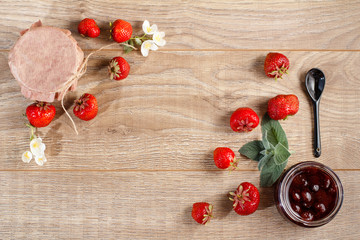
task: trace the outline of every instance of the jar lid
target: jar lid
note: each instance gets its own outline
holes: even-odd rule
[[[29,29],[21,32],[21,36],[17,41],[10,51],[8,61],[11,71],[13,75],[20,85],[22,94],[27,98],[40,101],[53,102],[55,98],[59,99],[66,90],[64,87],[77,73],[84,59],[84,54],[69,30],[46,26],[42,26],[41,20],[32,25]],[[77,78],[72,82],[70,90],[75,90]]]

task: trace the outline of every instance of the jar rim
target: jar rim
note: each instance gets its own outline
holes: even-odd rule
[[[332,169],[321,163],[313,161],[304,161],[306,162],[301,162],[290,167],[284,174],[281,180],[278,184],[278,193],[279,202],[283,209],[285,213],[286,217],[294,221],[298,224],[307,227],[318,227],[323,225],[327,223],[333,219],[340,209],[342,205],[343,199],[343,187],[341,181],[337,175]],[[337,192],[336,201],[334,207],[324,218],[312,221],[307,221],[301,218],[292,208],[290,204],[289,196],[289,192],[290,184],[295,176],[293,174],[306,167],[315,167],[322,170],[331,177],[337,187]]]

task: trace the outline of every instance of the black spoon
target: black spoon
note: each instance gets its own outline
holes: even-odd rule
[[[310,70],[309,70],[306,76],[305,84],[308,92],[311,98],[313,103],[314,113],[314,156],[316,157],[320,157],[321,153],[320,129],[319,122],[319,105],[321,96],[324,89],[325,83],[325,75],[320,69],[314,68]]]

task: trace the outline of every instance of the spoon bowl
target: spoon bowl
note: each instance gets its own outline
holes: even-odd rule
[[[325,76],[323,72],[320,69],[314,68],[307,73],[305,82],[308,93],[313,101],[319,101],[321,97],[322,93],[324,89],[325,83]]]
[[[320,157],[321,153],[320,129],[319,120],[319,105],[321,96],[325,86],[325,75],[320,69],[314,68],[310,70],[309,70],[306,76],[305,83],[307,90],[308,93],[311,99],[312,99],[314,111],[314,156],[316,157]]]

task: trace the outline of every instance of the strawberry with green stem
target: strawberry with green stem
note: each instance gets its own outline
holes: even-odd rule
[[[86,93],[85,93],[77,100],[75,100],[75,105],[73,109],[73,112],[76,116],[82,120],[87,121],[92,120],[97,115],[98,111],[98,106],[96,98],[92,94]]]
[[[45,127],[49,125],[52,120],[54,119],[56,112],[56,111],[55,107],[51,104],[46,102],[36,101],[36,102],[30,105],[26,108],[26,115],[31,125],[37,128]]]
[[[143,56],[147,57],[150,49],[154,51],[158,49],[158,46],[163,47],[166,43],[165,36],[165,32],[159,32],[156,24],[150,25],[149,21],[145,20],[143,23],[142,28],[145,33],[141,36],[137,36],[131,37],[130,30],[129,31],[130,24],[122,20],[118,20],[111,24],[110,23],[112,37],[115,41],[120,43],[123,45],[125,53],[127,53],[133,50],[137,50],[136,46],[141,46],[141,52]]]
[[[119,56],[120,57],[115,57],[111,60],[109,64],[108,69],[110,75],[110,79],[117,80],[117,81],[120,80],[125,79],[128,75],[130,70],[130,66],[127,61],[123,58]]]
[[[288,74],[289,64],[289,59],[284,55],[280,53],[277,53],[271,52],[269,53],[268,53],[265,59],[264,66],[264,70],[267,76],[271,78],[275,78],[276,81],[278,78],[282,78],[283,74]]]
[[[255,111],[250,108],[246,107],[242,107],[244,108],[239,108],[231,115],[230,120],[230,125],[233,131],[238,132],[249,132],[251,131],[258,126],[259,122],[259,118]]]
[[[203,225],[204,225],[211,220],[210,219],[213,217],[212,213],[213,209],[213,205],[206,202],[198,202],[193,204],[192,212],[192,216],[195,221]]]
[[[219,147],[214,150],[213,156],[215,164],[218,168],[223,169],[235,170],[237,168],[238,162],[233,151],[229,148],[225,147]]]
[[[248,182],[242,182],[238,187],[235,192],[231,192],[229,193],[231,197],[228,198],[232,201],[233,201],[233,208],[236,213],[240,215],[248,215],[253,213],[257,210],[260,200],[260,195],[257,188],[252,184]]]
[[[267,111],[271,119],[278,120],[284,120],[289,116],[295,115],[298,112],[299,108],[299,101],[297,96],[292,94],[288,95],[277,95],[276,97],[272,98],[268,101],[268,106]]]

